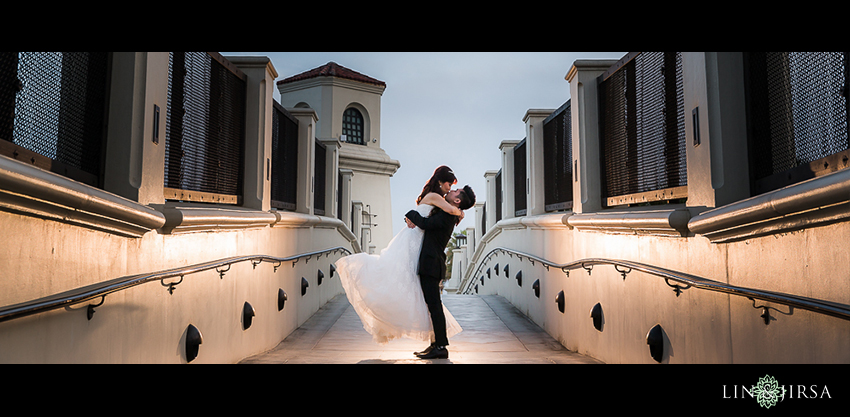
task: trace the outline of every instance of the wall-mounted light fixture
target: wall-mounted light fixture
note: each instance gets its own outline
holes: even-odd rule
[[[252,306],[246,301],[243,306],[242,316],[243,330],[246,330],[251,327],[253,319],[255,316],[255,312]]]
[[[598,303],[591,308],[590,316],[592,319],[594,328],[601,332],[603,327],[603,313],[601,304]]]
[[[283,289],[279,289],[278,294],[278,298],[277,303],[278,307],[278,311],[282,311],[288,298],[288,297],[286,293]]]
[[[559,311],[564,314],[565,308],[565,295],[563,290],[561,291],[560,291],[556,297],[555,301],[558,306]]]
[[[194,325],[190,324],[186,330],[185,347],[185,351],[187,362],[192,362],[198,355],[199,351],[199,347],[203,342],[201,333]]]
[[[651,328],[647,334],[646,339],[650,349],[650,355],[656,362],[661,363],[663,358],[664,344],[663,328],[658,323],[655,326]]]
[[[306,278],[302,277],[301,284],[301,294],[302,296],[306,295],[309,284]]]

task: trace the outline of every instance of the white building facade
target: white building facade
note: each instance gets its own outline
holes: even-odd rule
[[[282,79],[277,84],[281,97],[281,105],[290,109],[314,108],[318,118],[315,135],[318,140],[338,147],[338,166],[340,174],[334,179],[328,177],[328,183],[335,181],[341,183],[341,204],[332,204],[337,210],[350,202],[352,208],[350,217],[347,209],[333,215],[351,226],[353,231],[359,235],[362,251],[369,253],[375,253],[385,247],[392,238],[390,179],[400,167],[400,163],[390,158],[381,147],[381,96],[387,84],[332,62],[325,65],[300,74]]]

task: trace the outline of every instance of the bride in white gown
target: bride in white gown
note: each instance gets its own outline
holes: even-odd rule
[[[417,271],[418,260],[424,234],[422,228],[403,228],[378,255],[359,253],[343,257],[334,264],[350,303],[359,316],[364,327],[376,343],[384,344],[394,339],[403,337],[418,341],[430,342],[434,339],[430,315],[424,299]],[[463,211],[449,204],[443,197],[457,181],[448,167],[440,166],[436,171],[417,200],[417,211],[426,218],[434,207],[462,217]],[[461,332],[461,327],[444,306],[447,336],[451,337]]]

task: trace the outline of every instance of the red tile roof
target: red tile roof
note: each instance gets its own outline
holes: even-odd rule
[[[352,80],[386,87],[385,82],[373,78],[344,67],[333,62],[332,62],[297,75],[286,78],[277,82],[277,84],[284,84],[313,78],[323,76],[329,76],[348,79]]]

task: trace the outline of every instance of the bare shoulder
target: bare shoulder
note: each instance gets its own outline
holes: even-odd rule
[[[441,199],[444,199],[438,194],[433,192],[429,192],[421,201],[420,204],[429,204],[433,205]]]

